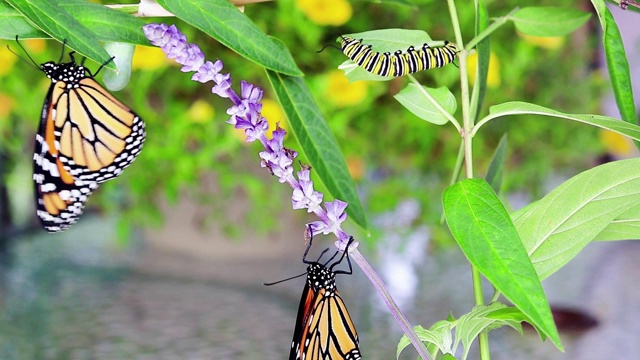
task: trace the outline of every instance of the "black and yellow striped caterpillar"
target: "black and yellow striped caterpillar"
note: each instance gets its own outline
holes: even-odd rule
[[[341,36],[341,51],[356,64],[371,73],[382,76],[388,77],[395,76],[393,77],[402,76],[424,70],[445,66],[453,61],[458,51],[455,45],[447,41],[443,47],[434,48],[430,47],[425,43],[420,49],[415,49],[412,45],[404,52],[400,50],[394,52],[393,54],[389,52],[382,53],[371,50],[371,45],[362,44],[362,39],[358,40],[348,36]]]

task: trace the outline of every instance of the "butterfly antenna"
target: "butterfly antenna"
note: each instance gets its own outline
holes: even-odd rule
[[[7,49],[23,61],[32,65],[41,72],[42,70],[29,54],[23,46],[19,41],[18,39],[18,35],[17,34],[15,39],[18,45],[26,55],[30,61],[30,62],[26,60],[21,56],[18,53],[14,52],[7,44]]]
[[[303,276],[307,274],[305,271],[304,273],[294,276],[284,279],[275,282],[267,283],[263,283],[264,286],[269,286],[281,283],[287,281]]]

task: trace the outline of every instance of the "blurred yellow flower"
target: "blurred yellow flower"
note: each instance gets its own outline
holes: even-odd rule
[[[9,73],[12,69],[15,63],[18,59],[18,57],[10,51],[7,47],[6,43],[2,42],[0,45],[0,59],[2,59],[2,66],[0,66],[0,76],[3,76]]]
[[[501,81],[500,70],[500,62],[498,57],[492,52],[490,54],[489,67],[487,77],[487,88],[496,88],[500,85]],[[467,57],[467,70],[469,77],[469,79],[472,84],[475,82],[477,62],[477,53],[473,53]]]
[[[565,37],[560,36],[556,37],[547,37],[533,36],[522,33],[517,31],[518,36],[528,43],[539,47],[551,50],[559,48],[563,45],[565,41]]]
[[[161,48],[157,47],[140,46],[136,46],[132,62],[132,69],[154,70],[162,67],[168,64],[174,63],[173,61],[169,61],[166,56],[163,52]]]
[[[345,0],[297,0],[296,2],[299,9],[312,21],[320,25],[328,25],[339,26],[344,24],[352,17],[353,10],[349,1]]]
[[[348,156],[346,160],[349,172],[352,178],[357,181],[363,178],[365,173],[365,165],[362,157]]]
[[[30,53],[39,53],[43,52],[46,48],[46,41],[43,39],[29,39],[24,41],[20,40],[20,41],[25,47],[28,51]],[[60,44],[58,43],[61,46]]]
[[[207,102],[203,100],[196,100],[190,107],[188,110],[187,115],[190,121],[194,123],[206,123],[212,121],[215,114],[214,108]]]
[[[283,111],[278,102],[271,99],[263,99],[262,102],[263,105],[262,110],[262,116],[266,118],[269,124],[268,136],[271,137],[273,132],[276,128],[276,123],[279,123],[280,127],[286,130],[288,129],[288,125],[286,117]]]
[[[341,106],[341,107],[358,104],[364,100],[368,93],[369,84],[365,81],[359,81],[350,83],[341,70],[334,70],[327,74],[327,86],[325,92],[325,97],[332,103],[337,106]]]
[[[618,133],[611,131],[612,130],[601,129],[599,133],[600,140],[610,154],[617,158],[626,158],[631,156],[635,153],[636,149],[634,145],[632,140]]]
[[[4,121],[7,120],[9,115],[15,104],[15,100],[12,97],[2,93],[0,93],[0,121]]]

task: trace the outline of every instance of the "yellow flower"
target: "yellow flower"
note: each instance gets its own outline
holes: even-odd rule
[[[0,66],[0,76],[3,76],[9,73],[12,69],[14,65],[18,58],[15,54],[11,53],[9,49],[3,41],[0,45],[0,59],[2,59],[2,66]]]
[[[347,106],[357,104],[363,101],[367,95],[368,91],[368,82],[364,81],[359,81],[350,83],[341,70],[334,70],[328,73],[327,86],[325,92],[326,99],[337,106]]]
[[[528,43],[539,47],[551,50],[559,48],[563,45],[565,41],[565,37],[560,36],[554,37],[547,37],[533,36],[522,33],[517,31],[518,36]]]
[[[487,77],[487,88],[496,88],[500,85],[501,81],[500,70],[500,62],[498,57],[492,52],[490,54],[489,67]],[[467,57],[467,70],[471,83],[475,82],[477,62],[477,53],[473,53]]]
[[[362,158],[363,157],[349,156],[346,159],[349,172],[352,178],[357,181],[363,179],[365,172],[365,164]]]
[[[194,123],[204,123],[209,122],[213,119],[215,112],[213,107],[207,102],[203,100],[196,100],[190,107],[187,113],[189,120]]]
[[[169,62],[166,56],[159,47],[136,46],[132,62],[132,69],[137,69],[154,70],[162,67],[173,62],[173,61]]]
[[[9,115],[15,104],[15,100],[11,97],[5,94],[1,93],[0,94],[0,121],[7,120]]]
[[[24,41],[20,41],[25,47],[28,51],[30,53],[40,53],[44,51],[46,47],[46,43],[44,39],[29,39]]]
[[[283,111],[278,102],[270,99],[263,99],[262,102],[263,106],[261,115],[266,118],[269,124],[268,136],[271,137],[273,132],[276,127],[276,123],[279,123],[279,126],[287,131],[288,126],[286,117]]]
[[[636,150],[632,140],[618,133],[611,131],[612,130],[601,129],[599,134],[600,140],[610,154],[617,158],[626,158],[632,156]]]
[[[328,25],[339,26],[344,24],[351,18],[353,11],[350,3],[346,0],[297,0],[296,2],[301,11],[312,21],[320,25]]]

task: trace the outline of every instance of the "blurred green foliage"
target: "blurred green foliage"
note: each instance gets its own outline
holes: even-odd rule
[[[453,39],[446,3],[431,1],[414,1],[414,6],[353,1],[353,18],[341,27],[317,25],[307,19],[294,0],[281,0],[246,6],[246,14],[267,34],[278,38],[288,46],[348,159],[364,168],[363,173],[354,175],[366,197],[364,203],[371,215],[391,209],[402,199],[418,197],[423,205],[424,221],[432,223],[440,219],[440,194],[448,182],[458,151],[458,135],[452,126],[437,127],[421,120],[404,109],[393,97],[409,81],[403,77],[382,83],[366,83],[365,96],[355,104],[338,103],[331,98],[331,72],[346,59],[339,51],[329,48],[318,54],[319,50],[342,34],[385,28],[423,29],[434,39]],[[148,136],[142,154],[118,180],[104,184],[88,202],[88,207],[101,208],[122,218],[121,232],[126,233],[135,225],[162,224],[162,206],[170,206],[183,197],[189,197],[212,209],[205,222],[226,218],[225,208],[230,207],[240,192],[249,196],[255,210],[246,214],[250,225],[265,231],[278,224],[262,214],[291,206],[282,200],[290,190],[273,181],[259,181],[254,174],[260,173],[257,144],[245,145],[232,127],[226,124],[228,102],[211,95],[209,86],[191,81],[190,76],[168,62],[160,67],[134,70],[129,87],[115,94],[146,120]],[[507,25],[491,37],[491,49],[499,61],[500,84],[487,92],[484,108],[503,101],[522,100],[573,113],[597,113],[604,83],[595,67],[598,37],[591,23],[565,39],[565,45],[555,49],[540,48],[517,36],[512,25]],[[475,140],[474,152],[480,177],[486,169],[490,157],[504,132],[510,137],[503,191],[523,190],[537,197],[542,190],[542,185],[552,172],[567,168],[584,169],[603,151],[594,128],[553,120],[535,121],[521,115],[516,121],[500,121],[487,127]],[[7,115],[0,114],[0,151],[9,159],[6,176],[19,164],[30,164],[34,133],[37,128],[41,104],[50,82],[40,72],[19,60],[8,67],[10,71],[1,75],[0,97],[12,105]],[[239,80],[246,80],[263,88],[267,99],[274,99],[263,68],[242,58],[202,33],[175,19],[161,19],[179,26],[192,42],[199,44],[209,60],[222,59],[239,92]],[[428,87],[446,86],[459,95],[458,68],[449,67],[417,73],[416,77]],[[465,40],[474,34],[474,13],[471,5],[459,5],[458,12]],[[504,15],[514,7],[527,5],[519,1],[486,1],[490,16]],[[60,44],[49,40],[42,52],[29,51],[38,63],[59,58]],[[201,99],[214,109],[213,118],[194,120],[193,103]],[[571,0],[531,2],[531,5],[575,6]],[[17,51],[16,43],[6,41],[0,47]],[[288,147],[296,149],[297,145],[291,142]],[[94,71],[98,65],[88,62]]]

